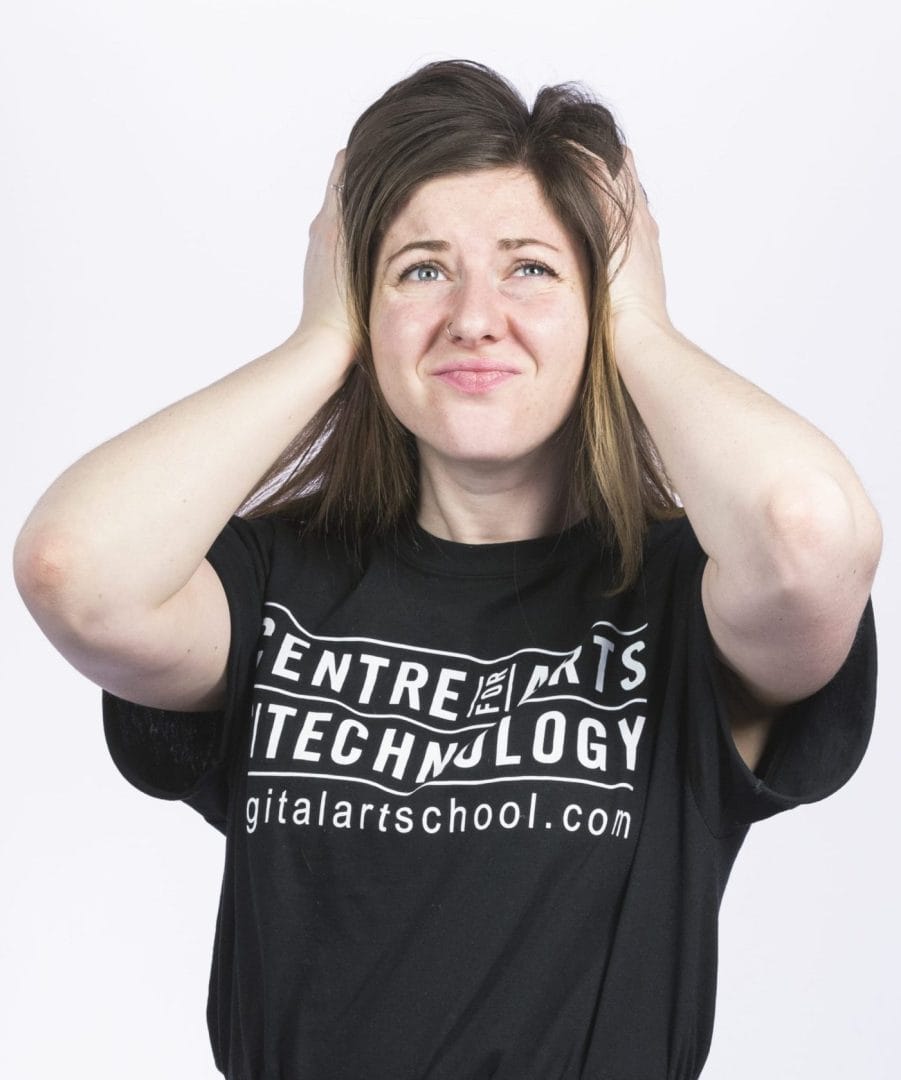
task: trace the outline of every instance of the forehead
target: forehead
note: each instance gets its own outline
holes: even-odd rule
[[[403,242],[419,236],[452,241],[475,232],[487,239],[495,237],[537,236],[553,242],[552,237],[561,243],[566,237],[566,230],[549,206],[534,175],[520,168],[502,167],[452,174],[435,178],[420,185],[392,221],[385,233],[385,240]]]

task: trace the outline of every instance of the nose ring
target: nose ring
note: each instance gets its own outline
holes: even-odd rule
[[[453,341],[455,336],[451,328],[452,326],[452,322],[448,322],[445,327],[445,331],[449,339]]]

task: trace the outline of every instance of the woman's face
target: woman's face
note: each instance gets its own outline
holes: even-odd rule
[[[436,178],[420,186],[389,228],[378,252],[370,311],[370,330],[376,376],[390,408],[417,440],[424,468],[441,461],[485,465],[504,465],[549,451],[549,442],[574,408],[584,368],[589,327],[587,262],[569,233],[548,207],[533,175],[520,169],[498,168]]]

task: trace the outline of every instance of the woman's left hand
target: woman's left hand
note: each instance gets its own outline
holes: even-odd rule
[[[630,201],[629,180],[634,187],[634,205],[627,243],[621,245],[613,255],[609,269],[611,312],[614,331],[627,322],[631,325],[646,319],[659,328],[668,329],[672,327],[666,307],[666,289],[659,240],[658,226],[650,211],[645,193],[638,177],[632,152],[626,147],[624,164],[615,181],[610,178],[609,170],[605,169],[608,181],[624,205],[628,206]]]

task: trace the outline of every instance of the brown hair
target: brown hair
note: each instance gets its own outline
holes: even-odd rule
[[[532,109],[506,80],[484,65],[457,60],[429,64],[393,86],[358,118],[347,141],[341,203],[350,313],[358,358],[347,379],[280,456],[244,503],[248,518],[278,512],[300,522],[305,530],[338,536],[356,551],[365,536],[389,530],[415,513],[418,491],[416,442],[388,409],[375,376],[367,322],[375,263],[383,234],[419,185],[438,176],[487,168],[520,167],[535,176],[551,209],[584,248],[590,268],[589,333],[586,370],[579,404],[559,435],[568,453],[566,510],[587,516],[602,542],[617,546],[620,564],[619,588],[632,584],[639,572],[647,523],[681,514],[644,424],[619,377],[613,354],[609,314],[608,268],[611,256],[627,239],[635,193],[627,170],[625,202],[605,182],[591,155],[602,158],[615,179],[624,163],[624,141],[611,113],[579,83],[541,88]]]

